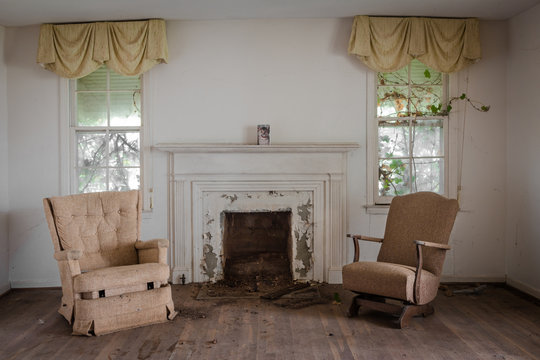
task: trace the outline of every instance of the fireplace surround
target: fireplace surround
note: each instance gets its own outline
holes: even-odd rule
[[[341,269],[346,259],[345,233],[346,227],[346,186],[348,153],[358,148],[357,144],[341,143],[337,144],[287,144],[266,146],[226,144],[158,144],[152,149],[167,152],[169,161],[168,175],[169,179],[169,238],[171,242],[169,257],[173,283],[217,281],[223,279],[226,250],[223,245],[224,225],[228,213],[245,212],[290,212],[290,221],[288,254],[293,279],[341,283]]]

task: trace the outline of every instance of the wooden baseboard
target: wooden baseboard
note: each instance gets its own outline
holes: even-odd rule
[[[502,283],[502,284],[506,283],[507,279],[505,276],[500,276],[478,277],[469,277],[463,276],[465,277],[455,276],[449,276],[441,275],[441,283],[449,284],[452,283]]]
[[[0,297],[5,295],[10,292],[11,288],[9,284],[8,284],[4,286],[1,286],[0,289]]]
[[[35,281],[29,280],[19,280],[11,281],[11,289],[28,288],[49,288],[62,286],[59,280],[50,280]]]
[[[507,286],[525,294],[533,297],[538,300],[540,300],[540,290],[529,286],[519,281],[508,278],[506,282]]]

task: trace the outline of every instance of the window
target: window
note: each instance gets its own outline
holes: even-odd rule
[[[377,131],[372,131],[371,138],[377,138],[371,144],[375,170],[373,186],[374,190],[374,204],[388,204],[393,196],[422,191],[431,191],[447,195],[448,167],[448,116],[444,115],[442,110],[447,102],[447,76],[429,68],[417,60],[413,60],[409,65],[395,72],[389,73],[376,73],[376,107],[374,123]]]
[[[72,192],[81,193],[100,191],[119,191],[133,189],[139,189],[141,185],[141,135],[142,123],[141,94],[142,80],[141,76],[126,76],[120,75],[104,66],[89,75],[71,82],[71,114],[70,125],[72,140]]]

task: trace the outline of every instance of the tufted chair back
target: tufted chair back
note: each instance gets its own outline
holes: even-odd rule
[[[53,238],[55,251],[68,250],[82,250],[83,254],[79,261],[80,267],[83,272],[106,267],[137,264],[138,260],[135,243],[140,238],[141,200],[139,190],[122,192],[107,192],[83,194],[59,197],[53,197],[48,199],[56,227],[57,240]]]

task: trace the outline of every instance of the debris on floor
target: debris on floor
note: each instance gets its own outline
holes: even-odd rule
[[[267,293],[260,296],[261,298],[269,300],[273,300],[296,291],[299,290],[309,287],[311,285],[308,283],[297,283],[290,285]]]
[[[328,302],[326,299],[322,298],[319,289],[319,283],[302,289],[297,290],[273,300],[273,304],[277,306],[288,308],[295,309],[303,308],[308,306],[326,303]]]
[[[471,284],[464,285],[460,285],[452,284],[450,285],[440,285],[440,289],[444,292],[445,295],[449,297],[460,294],[469,295],[479,295],[483,293],[489,286],[485,284],[479,284],[469,285]]]

